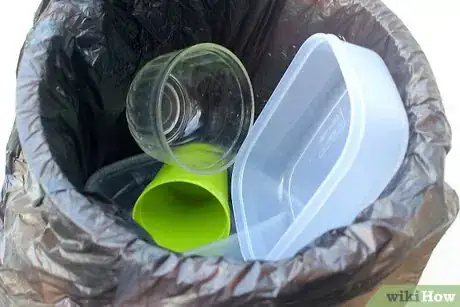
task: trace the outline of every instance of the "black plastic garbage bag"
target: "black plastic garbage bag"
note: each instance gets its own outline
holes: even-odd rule
[[[443,180],[445,158],[450,146],[451,135],[434,77],[424,54],[402,22],[378,0],[95,0],[45,0],[37,13],[35,22],[25,42],[17,70],[17,102],[16,125],[8,144],[6,178],[1,198],[0,267],[0,306],[256,306],[331,306],[344,303],[354,306],[363,306],[371,291],[382,282],[395,283],[416,282],[433,248],[458,213],[458,198]],[[102,194],[85,190],[86,181],[93,173],[110,164],[142,153],[130,137],[125,121],[124,108],[128,86],[136,71],[155,56],[201,42],[214,42],[230,48],[245,62],[253,81],[257,106],[259,112],[303,41],[316,32],[333,33],[348,41],[373,49],[380,54],[388,66],[402,96],[410,122],[410,142],[405,160],[400,170],[379,199],[360,215],[351,226],[327,232],[289,261],[240,263],[224,258],[185,257],[160,249],[144,239],[126,210],[120,209],[119,198],[109,199]]]

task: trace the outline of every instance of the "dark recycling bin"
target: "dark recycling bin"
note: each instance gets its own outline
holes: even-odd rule
[[[411,34],[398,18],[378,0],[44,0],[36,15],[35,22],[24,44],[17,71],[17,97],[16,124],[8,144],[6,178],[1,198],[0,265],[0,306],[331,306],[336,305],[363,306],[375,288],[382,283],[416,283],[433,248],[459,212],[456,194],[443,181],[445,158],[450,146],[451,135],[434,77],[426,58]],[[202,42],[214,42],[228,47],[243,60],[253,80],[257,107],[259,112],[303,41],[316,32],[333,33],[347,41],[373,49],[380,54],[388,66],[401,94],[410,122],[410,144],[402,167],[378,200],[358,216],[353,225],[326,233],[289,260],[277,262],[253,262],[241,263],[221,258],[185,257],[160,249],[144,238],[117,197],[111,198],[84,188],[88,178],[103,167],[141,153],[129,135],[124,116],[125,99],[130,81],[143,64],[161,54]],[[123,189],[134,190],[146,179],[135,170],[111,188],[123,194]],[[117,167],[108,168],[107,181],[117,175]]]

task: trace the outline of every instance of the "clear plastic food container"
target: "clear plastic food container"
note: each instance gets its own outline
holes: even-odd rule
[[[408,120],[400,95],[384,62],[375,52],[343,41],[333,35],[317,34],[308,39],[300,49],[250,132],[237,157],[232,178],[232,194],[235,218],[242,255],[245,259],[276,260],[291,257],[313,240],[329,230],[350,224],[360,212],[377,199],[400,167],[408,145]],[[254,226],[281,214],[285,217],[271,231],[259,232],[249,231]]]

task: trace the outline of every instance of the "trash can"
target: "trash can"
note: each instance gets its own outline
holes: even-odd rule
[[[75,1],[43,0],[20,56],[17,73],[16,123],[8,143],[6,177],[1,196],[0,267],[0,306],[332,306],[336,305],[363,306],[378,286],[384,283],[416,283],[433,249],[458,214],[458,198],[443,179],[445,158],[450,148],[451,134],[434,77],[424,54],[403,23],[380,1],[356,0],[157,0],[141,1],[119,0],[83,0]],[[148,61],[161,54],[203,42],[213,42],[227,47],[242,59],[252,78],[258,114],[263,107],[300,46],[310,36],[318,32],[335,34],[342,39],[374,50],[384,59],[401,94],[410,123],[410,141],[403,165],[377,201],[361,213],[352,225],[327,232],[303,249],[292,259],[276,262],[239,262],[221,257],[186,256],[169,252],[153,245],[131,219],[130,212],[120,204],[129,200],[121,191],[134,191],[149,178],[134,169],[121,182],[117,176],[122,168],[118,163],[142,153],[130,136],[124,113],[126,93],[133,76]],[[111,197],[85,188],[89,178],[102,169],[111,190]]]

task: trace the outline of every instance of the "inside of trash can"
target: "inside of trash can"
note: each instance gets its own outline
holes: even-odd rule
[[[159,165],[149,157],[144,155],[131,136],[126,122],[125,105],[128,88],[137,71],[156,56],[203,42],[213,42],[227,47],[241,59],[249,72],[253,85],[257,117],[299,48],[308,37],[317,32],[331,33],[328,23],[314,29],[301,28],[309,22],[294,6],[306,4],[289,3],[290,10],[281,10],[286,1],[255,1],[233,7],[223,5],[222,11],[215,7],[208,11],[202,7],[186,7],[179,1],[172,1],[164,7],[147,6],[144,10],[138,11],[120,4],[107,5],[102,28],[105,38],[96,55],[93,51],[95,42],[75,39],[75,52],[69,57],[57,49],[49,54],[49,65],[61,69],[49,70],[47,80],[59,80],[68,87],[57,89],[42,88],[43,96],[49,98],[41,106],[44,131],[52,154],[66,176],[77,189],[85,193],[94,193],[112,199],[125,219],[131,219],[131,209],[135,200],[153,177]],[[149,236],[139,226],[138,234],[149,241]],[[123,171],[124,167],[134,167],[134,170]],[[162,10],[166,10],[166,14],[160,14]],[[233,223],[232,234],[236,230]]]
[[[49,51],[47,65],[54,68],[45,71],[48,75],[43,77],[51,82],[55,81],[67,85],[56,89],[44,87],[40,89],[47,102],[41,105],[44,131],[52,153],[65,175],[77,189],[81,190],[89,177],[103,167],[142,152],[129,132],[125,112],[126,97],[130,84],[136,73],[149,61],[160,55],[185,48],[199,43],[212,42],[228,48],[240,58],[253,79],[257,73],[266,71],[260,65],[274,28],[281,13],[284,1],[241,1],[230,6],[223,1],[219,1],[208,7],[198,1],[193,2],[172,1],[146,2],[142,12],[120,1],[109,3],[103,8],[105,13],[102,23],[104,42],[96,42],[86,37],[77,37],[73,43],[75,51],[70,57],[57,47]],[[256,103],[261,107],[269,97],[261,95],[268,91],[260,86],[255,86]],[[277,81],[281,78],[283,70],[276,72]],[[276,83],[269,85],[272,91]]]

